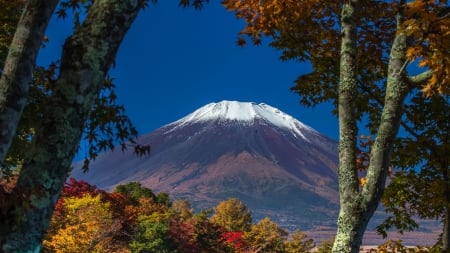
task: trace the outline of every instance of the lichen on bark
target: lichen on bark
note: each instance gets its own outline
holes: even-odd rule
[[[40,245],[44,234],[47,228],[57,199],[65,181],[70,172],[71,163],[77,149],[87,119],[95,99],[102,87],[104,78],[112,64],[120,44],[130,26],[135,19],[140,9],[145,6],[146,0],[96,0],[90,7],[85,20],[65,42],[61,60],[61,66],[54,90],[43,108],[45,115],[40,123],[33,140],[33,144],[26,157],[16,185],[12,192],[8,196],[9,207],[2,206],[0,221],[0,242],[3,252],[36,252],[40,250]]]
[[[356,62],[351,53],[357,47],[354,38],[357,29],[355,20],[357,13],[359,1],[350,1],[344,5],[342,13],[342,39],[340,79],[339,88],[339,97],[340,153],[340,162],[338,170],[341,201],[341,208],[339,213],[337,233],[333,247],[333,253],[355,253],[359,252],[365,230],[370,219],[377,208],[385,186],[391,150],[399,128],[405,96],[410,91],[404,76],[404,68],[406,44],[405,36],[400,32],[395,35],[389,60],[389,74],[387,78],[385,98],[377,135],[371,150],[369,164],[367,169],[366,184],[360,188],[355,165],[356,159],[356,118],[353,114],[352,108],[355,106],[352,102],[357,94],[351,94],[350,88],[356,87],[356,79],[354,69]],[[402,15],[401,8],[398,15]]]

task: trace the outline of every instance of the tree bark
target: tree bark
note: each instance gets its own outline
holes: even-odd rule
[[[443,252],[450,252],[450,245],[449,247],[450,241],[450,200],[447,199],[446,204],[443,222],[442,244]],[[450,194],[450,192],[447,192],[447,194]]]
[[[450,198],[450,176],[448,172],[449,171],[448,166],[448,160],[446,160],[443,164],[443,171],[444,193],[444,210],[443,225],[442,242],[442,246],[443,252],[450,252]],[[443,158],[446,159],[448,158]]]
[[[404,72],[406,45],[406,37],[399,32],[396,36],[392,46],[389,63],[384,106],[377,135],[370,153],[370,162],[367,169],[366,184],[360,189],[355,162],[356,162],[356,139],[357,132],[356,119],[352,114],[355,107],[352,103],[359,94],[355,94],[356,86],[354,51],[356,53],[356,29],[355,18],[357,13],[358,1],[350,1],[344,5],[341,18],[342,34],[341,62],[339,92],[339,117],[340,133],[339,156],[340,161],[338,170],[340,198],[340,211],[338,219],[338,227],[332,253],[359,253],[363,236],[369,221],[378,206],[380,200],[384,190],[392,147],[400,125],[403,108],[404,100],[409,90]],[[400,23],[402,14],[400,10],[398,23]]]
[[[444,205],[443,230],[442,237],[442,248],[444,253],[450,253],[450,164],[449,160],[448,155],[450,151],[449,148],[450,134],[448,130],[450,129],[450,123],[447,118],[450,116],[450,112],[446,112],[448,116],[444,116],[443,120],[446,120],[445,128],[447,129],[444,139],[441,144],[445,147],[443,147],[443,151],[441,154],[440,152],[441,157],[442,175],[444,187],[443,191]],[[439,153],[435,152],[435,154],[439,154]],[[448,104],[448,99],[446,103]]]
[[[16,129],[26,102],[29,89],[32,79],[32,74],[39,49],[52,14],[59,0],[32,0],[27,2],[23,13],[18,23],[15,35],[10,46],[8,54],[0,79],[0,166],[2,165],[15,135]]]
[[[54,207],[64,183],[71,170],[71,163],[82,135],[86,120],[96,97],[98,96],[105,77],[114,60],[117,51],[125,34],[136,17],[139,10],[145,6],[146,0],[96,0],[90,8],[84,22],[64,44],[61,62],[60,74],[48,103],[44,108],[41,124],[33,140],[32,147],[25,160],[16,186],[8,196],[7,204],[1,207],[0,226],[2,230],[0,237],[3,252],[39,252],[44,234],[49,224]]]
[[[355,98],[357,89],[356,66],[356,28],[355,19],[359,1],[350,1],[343,5],[341,20],[341,31],[342,39],[341,44],[340,77],[338,103],[339,131],[339,166],[338,170],[340,201],[340,210],[338,220],[338,226],[336,238],[333,247],[333,252],[359,252],[359,246],[362,240],[362,232],[359,223],[360,210],[358,208],[358,198],[359,184],[357,175],[356,160],[356,151],[357,131],[355,111]]]

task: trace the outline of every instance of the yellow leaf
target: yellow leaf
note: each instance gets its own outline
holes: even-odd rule
[[[363,186],[367,183],[365,182],[367,181],[365,177],[361,177],[363,178],[360,178],[359,182],[361,186]]]
[[[424,67],[428,66],[428,60],[424,59],[425,60],[421,60],[418,65],[420,67]]]

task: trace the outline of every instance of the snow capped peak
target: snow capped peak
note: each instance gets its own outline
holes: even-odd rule
[[[303,133],[304,130],[317,133],[315,130],[276,108],[263,103],[258,104],[251,102],[227,101],[225,100],[220,102],[208,104],[198,109],[192,113],[173,123],[174,125],[181,126],[186,124],[212,120],[229,121],[237,121],[250,124],[254,122],[255,119],[262,119],[278,127],[287,128],[291,130],[296,135],[298,135],[307,140]]]
[[[199,121],[215,119],[233,120],[242,121],[251,121],[255,118],[257,114],[255,106],[258,106],[254,103],[249,102],[227,101],[223,101],[216,103],[211,103],[204,106],[195,111],[181,120],[192,121]]]

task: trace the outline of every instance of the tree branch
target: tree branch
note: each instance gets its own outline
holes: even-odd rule
[[[402,74],[404,70],[406,47],[406,35],[403,33],[396,33],[390,54],[390,58],[388,66],[388,74],[383,109],[377,135],[372,148],[370,156],[370,163],[368,168],[366,177],[367,181],[362,190],[363,200],[361,206],[366,209],[374,211],[377,207],[385,187],[385,183],[388,171],[392,148],[400,126],[403,112],[404,101],[410,89]],[[397,26],[402,23],[404,14],[403,7],[400,7],[397,16]]]
[[[414,76],[408,76],[408,82],[411,87],[416,87],[427,81],[432,75],[432,70],[428,70],[426,71],[421,73]]]
[[[381,107],[384,105],[384,101],[374,92],[362,84],[360,80],[358,80],[358,87],[363,91]],[[402,120],[400,124],[406,131],[417,139],[420,135],[407,125],[407,123]],[[407,113],[407,112],[408,111],[404,112]]]

